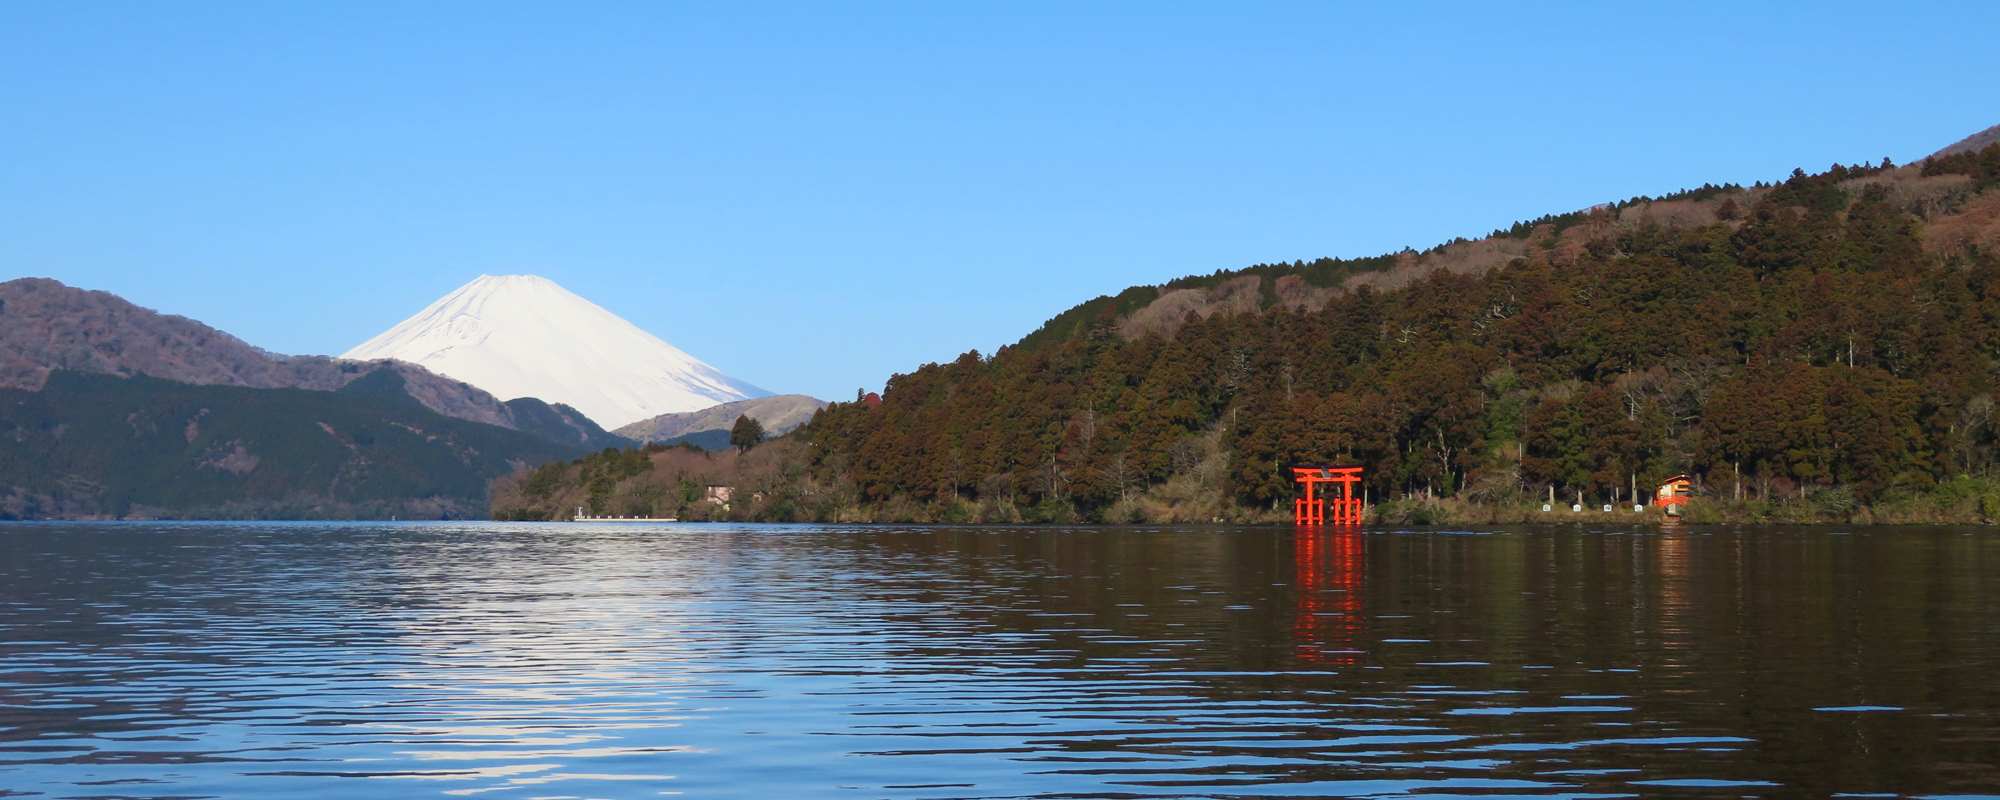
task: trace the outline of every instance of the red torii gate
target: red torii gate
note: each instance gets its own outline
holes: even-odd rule
[[[1295,499],[1295,524],[1315,525],[1329,523],[1329,512],[1332,524],[1349,525],[1360,525],[1366,506],[1356,487],[1361,482],[1363,468],[1359,466],[1292,466],[1294,480],[1303,486],[1303,496]],[[1340,497],[1322,497],[1317,496],[1316,487],[1322,484],[1340,484]]]

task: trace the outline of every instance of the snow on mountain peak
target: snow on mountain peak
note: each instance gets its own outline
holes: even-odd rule
[[[695,411],[712,405],[770,394],[729,376],[548,279],[534,275],[481,275],[385,332],[341,354],[343,358],[365,360],[392,358],[410,362],[479,387],[501,398],[531,397],[571,405],[607,429],[671,412]]]

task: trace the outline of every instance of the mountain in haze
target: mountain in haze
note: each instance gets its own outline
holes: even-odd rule
[[[733,378],[545,278],[529,275],[479,276],[394,327],[342,354],[349,359],[397,359],[470,383],[501,397],[533,397],[572,406],[609,429],[666,413],[695,411],[713,405],[769,395],[766,391]]]
[[[275,355],[200,322],[143,308],[107,292],[78,289],[47,278],[23,278],[0,283],[0,387],[38,392],[52,373],[62,370],[122,376],[144,375],[188,384],[332,391],[379,371],[395,372],[404,392],[431,410],[444,416],[519,430],[559,443],[593,449],[622,443],[576,410],[528,399],[501,402],[484,391],[457,380],[441,377],[411,364],[386,361],[361,363],[320,356]]]
[[[806,423],[827,402],[809,396],[792,394],[756,398],[721,404],[697,411],[665,414],[621,427],[615,433],[643,444],[656,443],[671,445],[685,443],[716,451],[728,447],[730,430],[737,418],[746,415],[759,422],[769,436],[782,435]]]

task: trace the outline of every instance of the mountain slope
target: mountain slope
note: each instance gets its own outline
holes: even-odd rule
[[[343,357],[357,359],[396,358],[462,380],[502,397],[535,397],[572,406],[602,425],[613,428],[664,413],[689,411],[769,393],[727,375],[549,280],[533,275],[480,276],[385,332],[349,350]]]
[[[1636,197],[1517,223],[1479,239],[1456,239],[1422,251],[1411,249],[1377,256],[1263,264],[1176,279],[1162,284],[1131,287],[1117,294],[1098,297],[1064,311],[1017,343],[1031,349],[1044,348],[1100,330],[1126,338],[1173,333],[1191,317],[1202,319],[1275,309],[1314,311],[1327,307],[1335,298],[1364,288],[1380,292],[1410,286],[1440,274],[1481,275],[1523,259],[1568,262],[1581,258],[1592,242],[1641,229],[1686,230],[1739,221],[1740,215],[1781,186],[1761,183],[1749,187],[1707,184],[1657,197]],[[1973,200],[1974,189],[1961,174],[1941,174],[1918,163],[1891,168],[1864,165],[1842,170],[1852,191],[1867,185],[1882,185],[1895,205],[1937,223],[1937,233],[1925,244],[1941,251],[1993,246],[2000,238],[1990,226],[1992,198],[1982,198],[1988,207],[1968,209],[1959,205]],[[2000,140],[2000,126],[1993,126],[1939,151],[1931,159],[1983,149]]]
[[[47,375],[41,390],[0,389],[0,517],[74,517],[78,516],[319,518],[472,516],[483,513],[488,481],[523,465],[576,456],[583,448],[559,445],[528,433],[442,416],[410,398],[397,371],[374,371],[336,391],[185,384],[140,375],[125,377],[58,370]]]
[[[746,415],[760,422],[769,436],[782,435],[806,423],[826,402],[804,395],[778,395],[726,403],[697,411],[666,414],[617,428],[616,434],[641,443],[677,444],[684,441],[706,449],[718,449],[728,446],[729,430],[739,416]]]
[[[1552,216],[1471,242],[1386,259],[1256,267],[1103,299],[1022,344],[893,376],[879,405],[834,403],[797,434],[812,466],[791,496],[822,505],[808,515],[839,519],[1138,520],[1287,519],[1293,488],[1285,464],[1359,463],[1384,515],[1533,514],[1551,493],[1576,503],[1628,505],[1655,480],[1685,472],[1709,489],[1702,504],[1754,519],[1991,520],[2000,501],[2000,245],[2000,143],[1911,166],[1851,165],[1750,187],[1721,187]],[[1148,307],[1183,289],[1199,294],[1165,325],[1132,329]],[[1285,281],[1324,291],[1287,303]]]
[[[1578,519],[1539,509],[1551,492],[1574,503],[1628,505],[1655,480],[1686,472],[1708,489],[1690,513],[1707,519],[1993,522],[2000,502],[2000,143],[1900,168],[1885,164],[1848,165],[1749,187],[1717,186],[1555,215],[1421,253],[1260,266],[1133,289],[1076,306],[1018,344],[891,376],[879,402],[833,403],[775,446],[748,451],[772,462],[758,477],[737,476],[732,517],[853,521],[1128,522],[1289,521],[1293,463],[1361,464],[1376,518],[1395,522]],[[547,520],[586,493],[595,508],[652,508],[693,471],[661,459],[610,453],[497,480],[495,513]]]
[[[622,443],[578,413],[534,401],[503,403],[484,391],[403,362],[362,363],[317,356],[281,356],[265,351],[197,321],[146,309],[107,292],[77,289],[46,278],[23,278],[0,283],[0,387],[37,391],[53,371],[64,370],[122,376],[145,375],[182,383],[260,388],[294,388],[331,391],[379,371],[396,373],[406,392],[431,410],[450,417],[528,431],[557,442],[595,449]]]
[[[1957,153],[1982,150],[1991,145],[2000,142],[2000,125],[1995,125],[1958,141],[1934,153],[1930,158],[1938,158]]]

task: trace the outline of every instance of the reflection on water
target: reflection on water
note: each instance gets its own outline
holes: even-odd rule
[[[1361,557],[1365,538],[1359,530],[1337,528],[1330,530],[1301,529],[1294,537],[1293,581],[1296,611],[1293,638],[1298,662],[1354,666],[1365,652],[1356,648],[1362,620],[1362,579],[1365,573]]]
[[[0,796],[104,797],[357,796],[633,797],[637,796],[1080,797],[1822,795],[1839,792],[1950,795],[2000,791],[2000,536],[1972,529],[1547,529],[1298,532],[1280,529],[869,528],[468,524],[16,525],[0,526]]]

